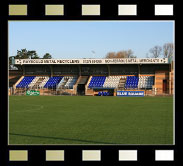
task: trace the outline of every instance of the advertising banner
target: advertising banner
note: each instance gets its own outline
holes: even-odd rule
[[[128,97],[144,97],[144,91],[117,91],[117,96]]]
[[[164,64],[168,63],[168,58],[120,58],[116,58],[114,59],[15,59],[15,63],[16,65],[33,64]]]
[[[29,96],[39,96],[40,95],[40,91],[32,90],[28,90],[27,92],[26,90],[26,95]]]

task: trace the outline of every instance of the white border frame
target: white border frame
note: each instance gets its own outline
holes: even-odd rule
[[[140,146],[146,145],[151,146],[160,146],[158,145],[166,146],[175,145],[175,20],[151,20],[153,21],[147,20],[143,21],[139,20],[111,20],[107,21],[101,20],[12,20],[8,20],[8,57],[8,81],[7,93],[8,95],[8,120],[7,124],[8,128],[8,137],[7,135],[8,141],[8,147],[9,145],[14,146],[23,146],[21,145],[32,146],[38,145],[45,146],[49,145],[62,146],[76,146],[74,145],[81,146],[88,146],[92,145],[93,146],[103,146],[101,145],[110,146],[119,146],[117,145],[124,146],[130,146],[128,145],[135,146],[137,145]],[[61,22],[59,21],[66,22],[76,22],[80,21],[85,22],[122,22],[173,22],[173,36],[174,50],[173,63],[174,71],[173,94],[173,144],[9,144],[9,22],[26,22],[24,21],[28,22],[35,21],[33,22],[39,21],[37,22],[43,21],[47,22],[50,21],[50,22],[54,21],[54,22],[56,21]]]

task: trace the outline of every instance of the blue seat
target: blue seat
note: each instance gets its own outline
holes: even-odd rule
[[[28,88],[28,86],[32,81],[35,77],[36,76],[25,76],[19,83],[16,87],[19,88]]]
[[[126,79],[125,87],[126,89],[130,88],[134,89],[138,87],[138,83],[139,79],[137,76],[127,76],[127,81]]]
[[[49,79],[44,86],[44,88],[48,88],[49,89],[54,88],[54,90],[59,83],[63,77],[64,76],[56,76],[54,77],[50,77]]]
[[[106,76],[93,76],[90,82],[88,87],[90,88],[99,87],[103,87],[104,81],[105,83]]]

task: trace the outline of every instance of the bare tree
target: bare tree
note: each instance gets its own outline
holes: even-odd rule
[[[111,52],[107,53],[107,54],[105,58],[115,58],[116,54],[115,52]]]
[[[106,57],[104,58],[135,58],[137,57],[133,55],[133,51],[130,49],[128,50],[123,50],[116,53],[115,52],[111,52],[107,53]]]
[[[154,58],[159,58],[160,57],[162,52],[162,48],[159,46],[155,46],[148,51],[151,53],[151,57]]]
[[[165,58],[169,58],[173,56],[174,48],[174,47],[173,43],[165,43],[163,46],[163,57]]]
[[[128,50],[127,51],[127,57],[130,58],[135,58],[137,57],[132,54],[134,54],[132,50],[130,49]]]
[[[127,58],[128,56],[127,57],[127,52],[123,51],[119,51],[118,53],[117,51],[115,58]]]

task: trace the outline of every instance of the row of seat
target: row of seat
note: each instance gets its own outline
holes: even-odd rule
[[[36,76],[26,76],[18,83],[20,84],[17,84],[16,88],[28,88],[28,85],[32,82],[35,77]]]
[[[49,79],[49,77],[44,77],[43,81],[41,82],[39,86],[41,87],[39,88],[44,88],[45,83],[46,84]]]
[[[31,87],[33,87],[37,81],[38,81],[39,77],[35,77],[32,81],[28,86]]]
[[[64,76],[53,76],[55,77],[50,77],[46,84],[45,83],[44,88],[56,88],[58,84],[61,80],[63,77]]]
[[[72,89],[74,84],[76,83],[78,77],[74,76],[56,76],[52,77],[44,76],[25,76],[16,87],[17,88],[34,88],[32,87],[41,88],[58,88],[58,84],[59,86],[64,80],[65,82],[64,86],[67,88]]]
[[[123,77],[121,76],[108,76],[106,79],[103,87],[110,88],[117,88],[119,83],[119,80]]]
[[[49,77],[47,76],[36,76],[29,85],[30,88],[36,88],[34,87],[39,88],[43,88],[47,81],[48,81]]]
[[[133,76],[107,76],[109,77],[101,76],[93,76],[89,84],[88,88],[102,87],[105,88],[117,88],[121,79],[126,79],[125,85],[125,89],[129,89],[146,88],[152,88],[152,85],[154,85],[154,77],[152,76],[139,76],[141,77]]]
[[[153,87],[152,86],[154,85],[154,77],[152,76],[140,76],[139,81],[138,88],[148,89]]]
[[[126,89],[133,88],[131,89],[136,89],[138,86],[139,77],[135,76],[127,76],[127,78],[125,86]]]
[[[103,87],[104,81],[105,83],[106,76],[93,76],[90,82],[88,87],[90,88],[99,87]]]
[[[70,76],[69,78],[68,76],[65,86],[66,87],[64,88],[73,89],[73,86],[76,82],[78,78],[79,77],[74,76]]]
[[[110,93],[108,92],[98,92],[98,96],[110,96]]]
[[[152,76],[139,76],[141,77],[133,76],[111,76],[105,77],[107,76],[92,76],[92,77],[89,83],[88,88],[102,87],[105,88],[117,88],[119,84],[119,82],[126,79],[125,86],[123,86],[127,89],[146,88],[152,88],[152,85],[154,85],[154,77]],[[25,76],[16,87],[19,88],[23,88],[34,87],[35,84],[37,86],[35,87],[44,88],[60,88],[61,86],[70,89],[72,89],[74,84],[77,82],[78,77],[76,76],[58,76],[50,77],[50,78],[47,76]]]

